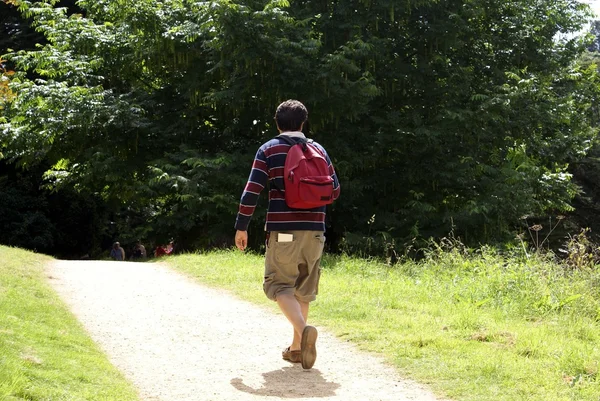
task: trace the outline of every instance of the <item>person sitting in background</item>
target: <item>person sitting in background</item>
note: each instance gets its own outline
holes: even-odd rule
[[[133,249],[132,258],[133,259],[145,259],[147,256],[146,250],[144,246],[142,245],[140,240],[137,240],[135,245]]]
[[[167,255],[166,248],[160,245],[156,247],[154,254],[155,257],[160,257],[166,255]]]
[[[164,246],[157,246],[157,247],[154,253],[155,257],[161,257],[159,256],[169,255],[173,254],[174,248],[174,241],[170,241],[168,245]]]
[[[125,252],[123,248],[121,247],[119,242],[115,242],[111,250],[110,255],[111,258],[117,261],[124,261],[125,259]]]

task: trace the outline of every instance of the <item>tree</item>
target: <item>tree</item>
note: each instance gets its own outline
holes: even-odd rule
[[[576,67],[575,61],[586,45],[579,37],[555,41],[556,34],[578,31],[588,16],[588,7],[573,0],[545,1],[520,0],[420,1],[385,0],[330,2],[267,0],[196,2],[183,0],[79,1],[83,13],[70,15],[52,1],[37,3],[18,0],[19,7],[49,42],[35,51],[20,50],[7,56],[18,68],[10,79],[15,98],[4,102],[6,120],[1,129],[0,143],[6,156],[28,167],[45,158],[53,166],[45,175],[53,185],[99,194],[110,207],[146,217],[146,231],[157,237],[178,236],[190,247],[228,244],[243,182],[256,147],[275,133],[272,116],[277,103],[288,98],[301,98],[310,109],[310,133],[330,150],[342,182],[342,196],[331,212],[330,233],[350,247],[364,247],[364,237],[382,233],[399,241],[445,234],[453,228],[473,243],[500,238],[525,214],[571,209],[570,201],[577,190],[570,178],[567,165],[584,157],[595,137],[591,105],[598,95],[595,71]],[[251,230],[261,231],[263,216],[255,216]]]
[[[591,22],[590,29],[590,33],[593,37],[592,41],[588,44],[587,49],[588,51],[593,52],[600,52],[600,20],[595,20]]]

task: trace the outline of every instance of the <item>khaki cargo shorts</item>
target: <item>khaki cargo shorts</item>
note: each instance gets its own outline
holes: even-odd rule
[[[271,232],[266,245],[265,266],[263,289],[268,298],[275,301],[279,294],[292,294],[299,300],[303,302],[310,302],[316,299],[320,275],[320,263],[325,241],[324,233],[320,231],[286,231],[281,234],[292,234],[293,240],[285,243],[278,240],[280,232]]]

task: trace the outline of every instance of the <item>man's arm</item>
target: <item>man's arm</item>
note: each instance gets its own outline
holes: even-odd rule
[[[334,168],[332,163],[329,157],[326,152],[326,160],[328,164],[329,170],[329,172],[332,177],[334,181],[334,190],[332,196],[334,200],[338,198],[340,194],[341,190],[340,184]]]
[[[263,151],[259,148],[254,159],[251,171],[240,201],[239,209],[236,220],[235,227],[237,231],[235,237],[236,245],[240,250],[244,250],[247,245],[247,228],[257,205],[259,196],[262,191],[268,183],[268,173],[267,160]]]

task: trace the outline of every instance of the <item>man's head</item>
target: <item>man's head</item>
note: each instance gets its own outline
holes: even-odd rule
[[[305,106],[300,102],[296,100],[287,100],[279,105],[276,111],[275,118],[278,128],[281,132],[292,131],[301,131],[303,125],[306,121],[308,117],[308,112]]]

